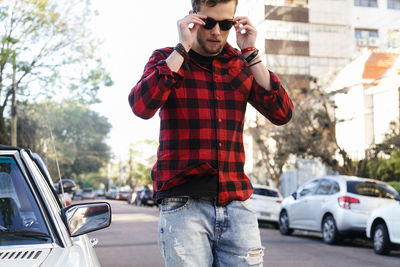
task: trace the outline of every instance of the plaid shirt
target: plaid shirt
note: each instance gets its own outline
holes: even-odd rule
[[[171,47],[154,51],[149,61],[145,67],[144,73],[137,85],[130,91],[129,102],[133,112],[138,116],[145,119],[151,118],[159,108],[160,126],[159,146],[157,156],[157,161],[152,170],[152,175],[154,191],[164,191],[184,183],[188,179],[200,179],[201,176],[218,174],[218,205],[225,205],[234,200],[245,200],[249,198],[253,190],[250,182],[244,171],[245,154],[243,144],[243,129],[247,101],[274,124],[279,125],[287,123],[292,115],[293,104],[282,86],[278,77],[270,71],[272,90],[268,91],[257,84],[249,68],[242,55],[227,43],[222,53],[215,57],[212,64],[212,72],[204,68],[188,57],[178,72],[172,72],[164,60],[174,51]]]

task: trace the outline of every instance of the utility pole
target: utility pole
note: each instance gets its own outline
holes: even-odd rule
[[[12,85],[12,97],[11,116],[11,145],[13,146],[17,146],[17,116],[16,97],[17,84],[16,79],[16,54],[13,54],[12,60],[13,60],[12,64],[13,66]]]

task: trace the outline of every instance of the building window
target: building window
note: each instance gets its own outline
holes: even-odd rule
[[[378,7],[377,2],[377,0],[354,0],[354,4],[355,6],[370,7]]]
[[[387,8],[390,9],[400,9],[400,0],[388,0],[387,4]]]
[[[378,32],[377,30],[363,29],[355,29],[355,38],[357,39],[374,38],[378,38]]]

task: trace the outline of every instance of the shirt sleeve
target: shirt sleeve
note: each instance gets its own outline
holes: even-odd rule
[[[278,76],[274,73],[270,71],[270,81],[272,90],[267,90],[259,85],[254,78],[253,83],[253,89],[249,101],[258,111],[271,121],[274,125],[281,125],[285,124],[291,120],[293,109],[293,104],[288,95],[286,91],[283,87]]]
[[[153,53],[145,67],[143,75],[139,81],[131,90],[128,99],[132,110],[134,114],[144,119],[148,119],[154,116],[158,109],[163,106],[171,91],[182,77],[182,76],[175,72],[172,72],[165,60],[169,56],[170,52],[163,50],[155,50]]]

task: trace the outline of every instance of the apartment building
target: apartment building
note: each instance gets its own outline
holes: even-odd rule
[[[245,0],[241,0],[239,4],[239,12],[247,14],[256,26],[259,34],[257,44],[263,55],[263,59],[271,70],[278,73],[286,87],[290,91],[310,86],[309,81],[312,77],[317,79],[319,84],[326,86],[330,84],[344,67],[357,58],[365,54],[365,50],[381,50],[386,51],[400,47],[400,0]],[[372,119],[366,120],[362,129],[366,142],[362,144],[363,149],[374,140],[379,140],[371,137],[371,126],[375,129],[374,137],[383,136],[377,133],[377,124],[380,120],[376,119],[375,126],[369,125]],[[249,164],[256,163],[259,157],[256,145],[248,144],[250,154],[246,157],[254,159],[246,166],[248,171],[255,169]],[[362,145],[352,148],[353,154],[362,157]],[[346,137],[344,133],[339,139],[346,143]],[[369,101],[372,97],[364,97]],[[340,132],[347,130],[346,126]],[[354,140],[347,143],[354,144]]]
[[[361,48],[375,48],[386,49],[400,46],[400,0],[267,0],[263,1],[257,0],[247,0],[242,6],[242,10],[247,10],[248,15],[256,19],[255,23],[259,31],[258,44],[264,54],[264,59],[270,69],[279,74],[290,89],[308,86],[309,77],[315,77],[322,83],[328,83],[340,69],[360,54]]]

